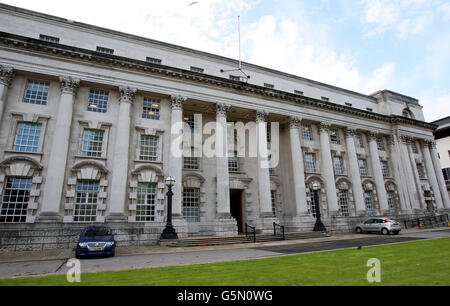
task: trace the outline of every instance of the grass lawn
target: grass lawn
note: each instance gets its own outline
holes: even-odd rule
[[[85,273],[81,273],[81,283],[67,283],[65,274],[36,277],[30,277],[7,279],[0,280],[0,286],[13,285],[26,285],[30,286],[43,285],[88,285],[105,286],[114,285],[118,286],[131,285],[172,286],[277,286],[322,285],[393,285],[397,286],[422,285],[450,285],[450,238],[437,239],[380,246],[364,247],[360,250],[350,249],[258,259],[218,263],[139,269],[134,270]],[[378,258],[381,263],[381,283],[368,283],[366,275],[370,268],[365,265],[370,258]]]

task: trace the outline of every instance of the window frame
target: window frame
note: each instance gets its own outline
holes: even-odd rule
[[[32,105],[36,105],[47,106],[49,101],[50,90],[51,85],[50,81],[39,79],[32,78],[28,78],[25,83],[25,88],[23,92],[22,103],[24,103]],[[40,91],[40,93],[45,94],[45,99],[46,100],[42,99],[37,100],[36,98],[32,99],[32,97],[27,98],[27,93],[29,89],[29,83],[33,83],[40,86],[46,86],[48,90],[44,91]],[[38,94],[35,95],[38,96]]]

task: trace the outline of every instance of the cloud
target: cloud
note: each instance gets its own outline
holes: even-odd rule
[[[448,109],[450,108],[450,92],[440,94],[436,94],[432,92],[427,91],[422,93],[419,97],[420,103],[423,107],[424,117],[425,117],[425,121],[429,122],[437,120],[445,117],[449,115]],[[444,111],[447,110],[447,112]]]
[[[448,2],[443,4],[438,8],[438,12],[442,13],[443,16],[442,19],[445,22],[450,21],[450,3]]]

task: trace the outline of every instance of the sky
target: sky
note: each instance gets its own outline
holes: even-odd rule
[[[243,61],[289,73],[369,95],[379,90],[387,89],[419,99],[427,122],[450,116],[450,0],[245,0],[149,0],[145,1],[85,0],[70,1],[30,0],[1,0],[4,3],[61,17],[191,48],[236,59],[239,59],[237,16],[240,16],[241,38],[241,56]]]

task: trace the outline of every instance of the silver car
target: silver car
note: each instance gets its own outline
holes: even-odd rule
[[[380,232],[385,235],[387,235],[391,232],[396,235],[401,231],[401,227],[399,222],[390,218],[380,217],[374,217],[367,220],[355,226],[355,230],[357,233],[370,232]]]

